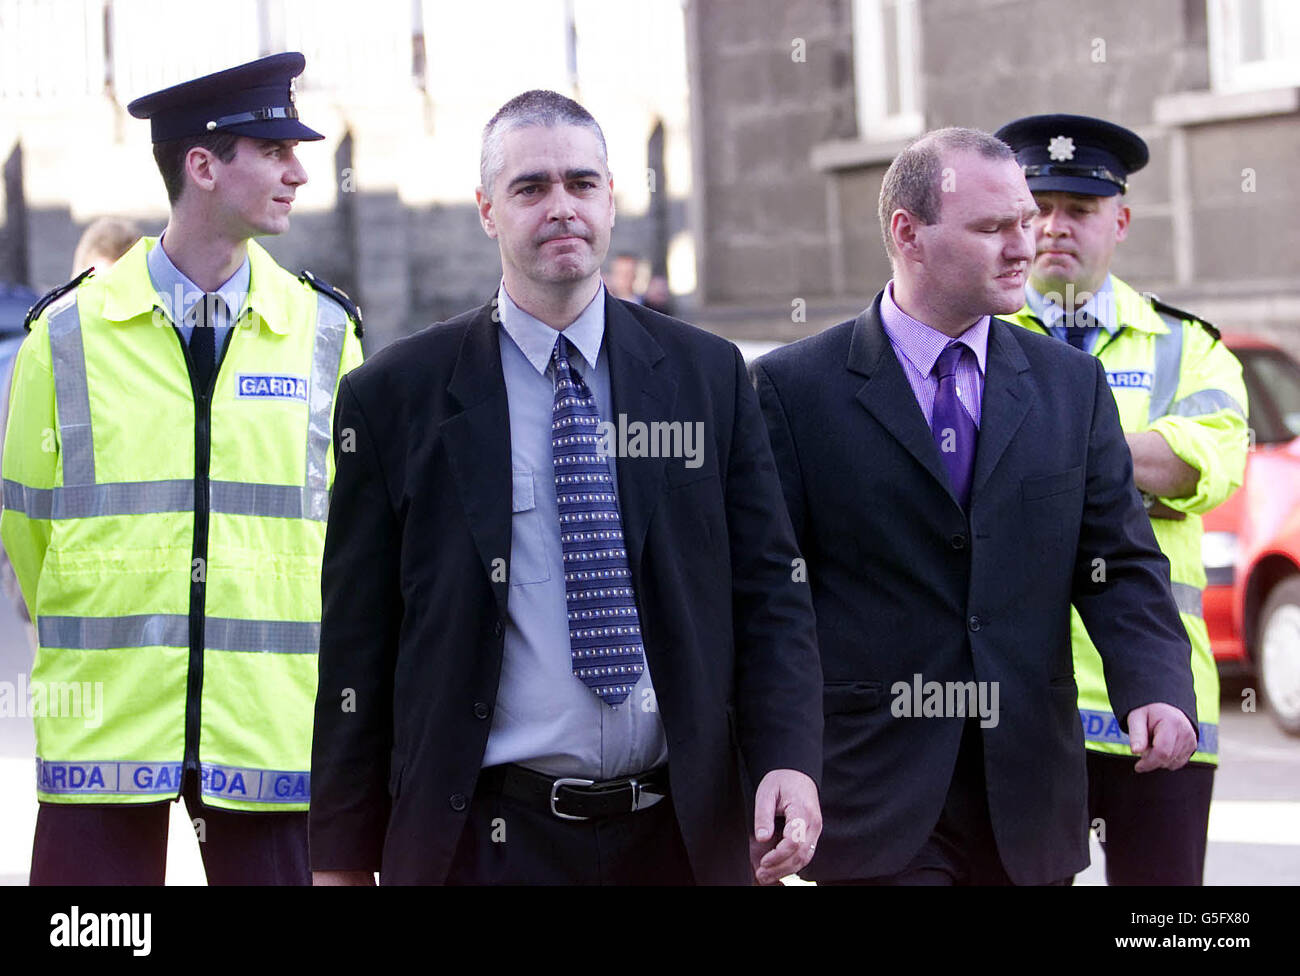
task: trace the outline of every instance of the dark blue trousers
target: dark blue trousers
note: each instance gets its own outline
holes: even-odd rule
[[[170,803],[102,805],[41,803],[38,811],[30,878],[30,885],[160,885],[164,883]],[[198,776],[192,771],[186,771],[182,791],[189,817],[194,821],[205,871],[210,885],[309,885],[307,813],[244,813],[204,806],[198,795]]]
[[[1087,751],[1090,822],[1103,821],[1106,876],[1109,885],[1202,885],[1206,852],[1209,813],[1215,769],[1213,765],[1192,762],[1178,770],[1135,771],[1136,758]]]

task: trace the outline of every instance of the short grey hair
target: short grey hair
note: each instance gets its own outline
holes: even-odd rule
[[[526,126],[544,126],[571,125],[588,129],[594,133],[597,139],[601,164],[608,173],[607,149],[602,130],[592,115],[576,101],[556,92],[547,90],[530,90],[513,97],[498,110],[483,129],[480,164],[480,182],[487,195],[491,196],[495,180],[505,166],[503,140],[507,133]]]
[[[946,155],[959,152],[974,152],[987,159],[1007,160],[1016,158],[1013,149],[995,136],[982,130],[959,127],[946,127],[924,134],[908,145],[893,161],[884,176],[879,197],[878,212],[884,244],[891,259],[896,255],[890,227],[892,215],[898,209],[907,210],[924,224],[935,224],[939,219],[942,197],[941,187],[943,163]]]

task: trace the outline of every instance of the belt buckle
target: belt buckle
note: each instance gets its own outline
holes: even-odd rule
[[[559,811],[556,806],[560,786],[594,786],[595,780],[569,777],[563,777],[553,780],[550,792],[550,810],[557,818],[574,821],[583,821],[592,819],[586,816],[565,814]]]

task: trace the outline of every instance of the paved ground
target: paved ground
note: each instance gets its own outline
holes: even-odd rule
[[[1216,778],[1206,870],[1206,883],[1220,885],[1262,884],[1300,885],[1300,740],[1283,735],[1263,712],[1243,713],[1240,705],[1243,682],[1224,683],[1221,743],[1223,764]],[[26,884],[36,808],[34,793],[34,738],[29,717],[0,715],[0,884]],[[167,883],[182,885],[205,883],[195,838],[181,804],[173,804]],[[20,624],[8,602],[0,598],[0,683],[9,682],[10,698],[21,676],[30,672],[31,654]],[[1093,866],[1077,879],[1080,884],[1098,884],[1104,881],[1100,850],[1094,841]]]

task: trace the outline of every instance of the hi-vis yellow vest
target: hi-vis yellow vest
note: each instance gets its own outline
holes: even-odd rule
[[[344,305],[281,269],[263,249],[250,241],[250,295],[229,337],[210,396],[193,393],[184,344],[151,284],[145,258],[157,239],[142,239],[106,275],[89,277],[41,311],[16,358],[3,460],[4,510],[0,530],[37,628],[39,645],[31,679],[39,800],[60,803],[148,803],[177,796],[184,767],[197,768],[205,804],[244,811],[307,810],[320,610],[320,570],[333,466],[331,428],[338,381],[361,360],[360,342]]]
[[[1242,483],[1248,447],[1247,398],[1240,363],[1206,326],[1195,319],[1158,310],[1151,301],[1112,275],[1117,321],[1123,326],[1117,335],[1100,334],[1092,351],[1103,363],[1125,433],[1157,430],[1178,456],[1201,473],[1192,496],[1159,500],[1187,516],[1183,520],[1152,518],[1154,535],[1170,563],[1173,595],[1192,646],[1192,668],[1200,729],[1195,762],[1218,763],[1219,680],[1200,605],[1206,581],[1201,551],[1202,514],[1224,501]],[[1100,657],[1077,612],[1072,610],[1072,637],[1079,710],[1087,749],[1132,757],[1127,740],[1110,708]],[[1036,332],[1047,332],[1028,306],[1007,319]]]

